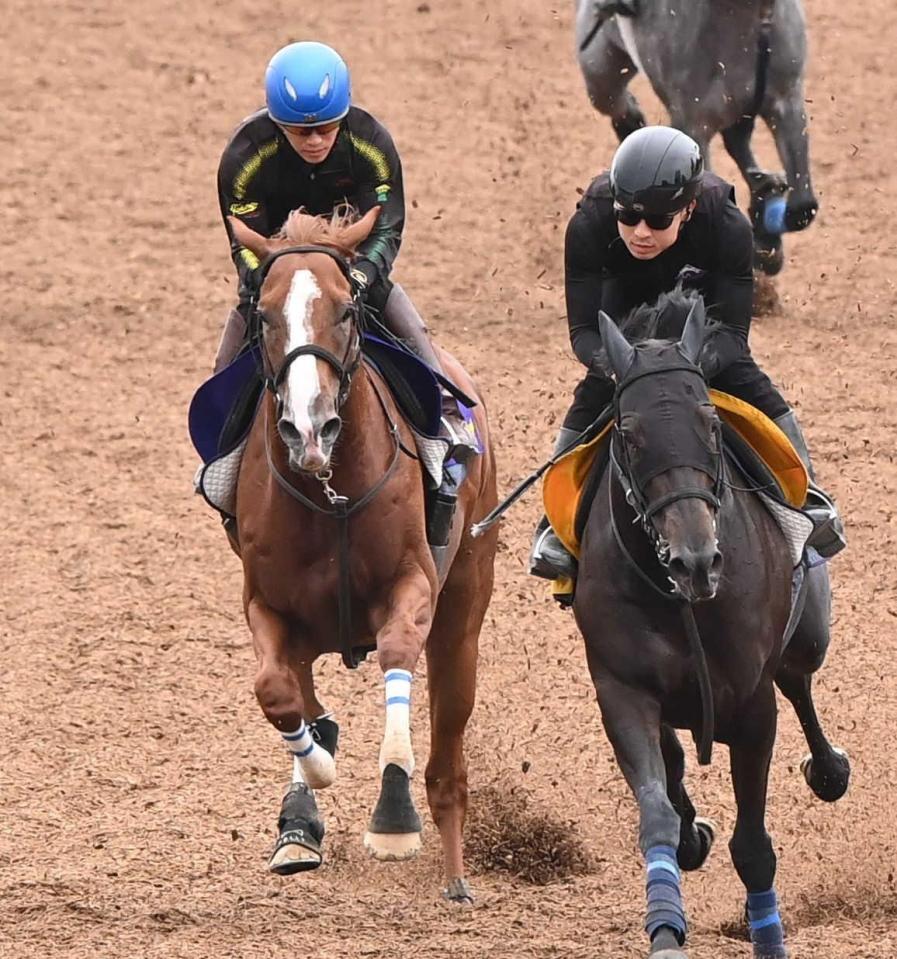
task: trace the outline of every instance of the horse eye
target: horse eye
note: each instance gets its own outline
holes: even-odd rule
[[[344,307],[344,310],[338,321],[339,324],[343,324],[349,321],[353,316],[354,311],[352,306],[353,305],[349,304]]]

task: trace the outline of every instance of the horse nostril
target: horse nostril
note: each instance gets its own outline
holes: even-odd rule
[[[671,576],[686,579],[689,575],[689,569],[687,564],[681,557],[674,557],[669,561],[668,568]]]
[[[716,550],[712,558],[710,566],[710,575],[718,577],[721,573],[723,564],[723,558],[720,551]]]
[[[341,417],[335,416],[327,420],[321,428],[319,434],[321,442],[331,444],[335,441],[341,428]]]
[[[278,432],[285,444],[289,446],[297,446],[301,441],[301,436],[296,426],[289,420],[285,418],[281,418],[278,422],[277,426]]]

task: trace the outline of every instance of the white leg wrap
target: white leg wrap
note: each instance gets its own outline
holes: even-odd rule
[[[412,675],[409,671],[400,669],[389,669],[385,675],[385,690],[386,712],[385,732],[380,752],[380,766],[381,774],[387,765],[394,764],[403,769],[409,777],[413,775],[415,765],[410,736],[410,708]]]
[[[282,733],[282,738],[293,755],[294,760],[293,781],[305,783],[314,789],[323,788],[332,784],[335,778],[335,763],[333,757],[314,740],[304,720],[296,731]]]

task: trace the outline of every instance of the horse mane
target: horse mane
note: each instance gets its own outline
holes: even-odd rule
[[[694,303],[702,297],[701,293],[693,289],[685,289],[680,282],[670,291],[661,293],[654,303],[641,304],[630,311],[620,325],[621,331],[629,342],[634,344],[650,341],[669,341],[678,340],[682,333],[688,315]],[[705,343],[711,338],[710,336],[720,325],[719,321],[707,320],[705,327]],[[603,349],[599,352],[597,360],[609,374],[611,369]]]
[[[318,245],[331,247],[347,258],[352,256],[353,250],[345,240],[345,232],[358,218],[357,211],[350,206],[336,208],[331,216],[320,215],[316,216],[309,213],[302,207],[292,211],[280,229],[273,237],[280,239],[285,239],[296,245]]]

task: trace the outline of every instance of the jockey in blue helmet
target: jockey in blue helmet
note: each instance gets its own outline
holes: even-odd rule
[[[255,256],[236,241],[226,219],[234,215],[257,232],[269,237],[278,231],[292,210],[302,207],[312,215],[327,215],[348,203],[362,215],[376,205],[382,209],[373,230],[358,249],[352,271],[369,306],[392,333],[406,343],[439,374],[444,373],[423,321],[406,293],[389,277],[401,243],[405,212],[401,162],[390,133],[372,115],[352,104],[350,72],[341,55],[325,44],[307,41],[287,44],[272,56],[265,75],[266,106],[242,120],[225,148],[218,170],[219,201],[240,281],[237,307],[229,313],[215,362],[216,373],[231,362],[246,341],[248,313],[260,266]],[[452,397],[444,393],[443,426],[454,455],[463,457],[478,449],[472,430]]]

